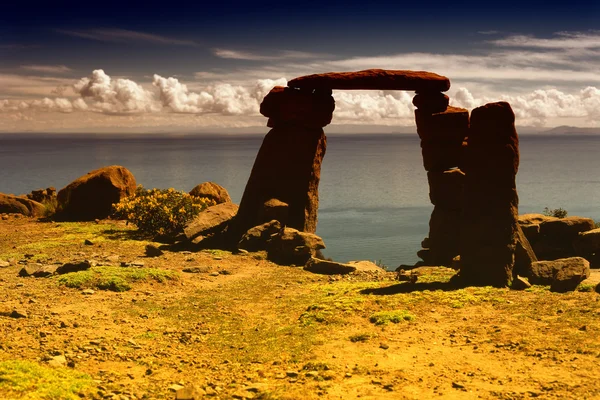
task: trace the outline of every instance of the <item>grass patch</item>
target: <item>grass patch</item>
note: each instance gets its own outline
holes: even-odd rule
[[[52,368],[43,366],[34,362],[15,360],[0,362],[0,397],[5,398],[46,399],[63,399],[68,400],[80,398],[79,394],[83,393],[94,386],[94,382],[90,376],[65,368]]]
[[[126,291],[131,289],[131,284],[135,282],[153,280],[161,283],[170,280],[177,280],[179,277],[178,272],[153,268],[128,268],[106,266],[102,267],[93,267],[89,270],[71,273],[60,276],[57,279],[59,284],[72,288],[82,289],[87,288],[93,288],[118,292]]]
[[[580,284],[577,288],[576,290],[580,292],[593,292],[595,289],[596,284]]]
[[[356,334],[349,337],[349,340],[354,343],[359,342],[365,342],[371,339],[372,336],[370,334],[366,333],[361,333],[363,334]]]
[[[393,311],[384,311],[375,313],[370,316],[369,320],[376,325],[385,325],[391,322],[394,323],[399,323],[405,321],[411,321],[415,320],[415,316],[406,311],[402,310],[397,310]]]

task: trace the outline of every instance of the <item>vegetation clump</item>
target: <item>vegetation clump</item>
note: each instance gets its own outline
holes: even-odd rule
[[[56,368],[46,367],[34,362],[21,360],[9,360],[0,362],[0,389],[7,398],[42,399],[79,399],[86,391],[94,386],[94,382],[90,376],[65,368]]]
[[[145,189],[140,185],[133,196],[127,197],[114,206],[114,217],[126,220],[136,225],[141,232],[153,235],[161,235],[172,236],[182,231],[185,225],[207,207],[215,205],[216,201],[206,198],[192,196],[184,192],[178,191],[172,188],[166,189]]]
[[[549,207],[545,207],[542,213],[543,215],[553,217],[559,218],[563,218],[567,217],[568,213],[568,211],[562,208],[552,209],[547,208]]]
[[[369,320],[376,325],[385,325],[390,322],[395,323],[399,323],[403,321],[412,321],[416,318],[413,315],[406,311],[400,310],[395,311],[384,311],[375,313],[371,315]]]
[[[161,283],[170,280],[174,280],[178,279],[177,273],[173,271],[151,268],[134,268],[112,267],[107,266],[103,267],[94,267],[88,270],[71,273],[59,276],[58,283],[67,287],[80,289],[87,288],[93,288],[118,292],[129,291],[133,282],[153,280]]]

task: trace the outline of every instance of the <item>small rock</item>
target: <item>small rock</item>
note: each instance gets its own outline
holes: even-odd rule
[[[60,275],[73,272],[77,272],[87,270],[91,268],[92,266],[90,262],[86,260],[81,262],[76,262],[66,263],[56,269],[56,273]]]
[[[87,238],[84,242],[84,245],[86,245],[90,246],[94,244],[93,242],[88,239]]]
[[[0,268],[5,268],[10,266],[10,263],[7,261],[0,260]]]
[[[32,265],[28,265],[24,267],[18,272],[18,276],[21,277],[28,277],[33,276],[33,275],[40,267]]]
[[[147,257],[156,257],[160,256],[164,254],[163,251],[156,246],[151,244],[147,244],[145,248],[145,253]]]
[[[53,356],[48,362],[49,366],[57,368],[59,367],[63,367],[67,365],[67,361],[64,355]]]
[[[28,318],[28,313],[27,315],[26,311],[19,309],[14,309],[9,316],[12,318],[18,319],[19,318]]]
[[[185,268],[181,271],[188,273],[207,273],[211,270],[210,269],[209,267],[188,267],[186,268]]]
[[[219,272],[213,272],[208,275],[211,276],[215,277],[220,275]]]
[[[286,376],[292,378],[297,378],[299,374],[297,373],[299,372],[295,371],[289,370],[290,371],[286,371]]]
[[[385,343],[381,343],[379,347],[382,349],[386,350],[389,349],[389,345]]]
[[[452,387],[456,389],[465,389],[465,386],[457,382],[452,382]]]
[[[32,275],[37,278],[41,278],[46,277],[53,275],[56,271],[58,267],[54,265],[46,265],[36,270]]]
[[[175,400],[199,400],[204,398],[205,391],[192,385],[189,385],[177,390]]]
[[[512,290],[524,290],[531,287],[532,285],[525,279],[519,276],[517,276],[513,281],[511,287]]]
[[[131,262],[130,265],[136,267],[142,267],[146,264],[142,261],[138,260],[135,260]]]
[[[95,291],[91,289],[85,289],[80,292],[84,295],[91,295],[95,293]]]
[[[172,385],[168,386],[168,390],[176,392],[184,388],[184,386],[177,384],[170,384]]]

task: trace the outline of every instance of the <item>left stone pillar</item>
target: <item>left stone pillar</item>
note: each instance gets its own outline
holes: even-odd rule
[[[288,218],[286,226],[302,231],[315,233],[317,224],[318,198],[318,189],[322,161],[326,150],[326,137],[322,128],[330,123],[335,105],[331,90],[316,90],[275,87],[264,99],[260,107],[260,113],[269,118],[267,126],[273,128],[265,137],[257,156],[243,195],[237,215],[230,228],[229,236],[231,245],[235,246],[243,234],[249,229],[266,221],[259,220],[265,203],[273,198],[288,204]]]

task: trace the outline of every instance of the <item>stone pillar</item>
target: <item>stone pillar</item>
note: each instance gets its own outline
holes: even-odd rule
[[[469,285],[490,285],[498,287],[509,286],[512,280],[515,250],[518,236],[518,198],[515,180],[519,163],[518,136],[514,125],[515,117],[510,105],[504,101],[485,105],[472,111],[471,120],[465,157],[465,181],[461,235],[461,265],[459,274],[460,282]]]
[[[424,241],[429,247],[428,251],[421,250],[418,254],[423,258],[426,265],[441,265],[450,266],[454,257],[459,254],[459,233],[464,175],[460,169],[463,152],[463,141],[467,135],[469,123],[469,115],[467,109],[448,107],[448,97],[441,93],[418,93],[413,100],[413,104],[417,107],[415,114],[417,129],[420,138],[424,165],[428,178],[430,194],[430,199],[434,207],[430,220],[430,228],[428,241]]]
[[[326,149],[326,138],[322,128],[330,123],[335,104],[330,90],[313,90],[276,87],[263,100],[260,110],[263,115],[269,118],[267,126],[273,128],[265,137],[256,159],[242,198],[238,213],[230,229],[230,244],[235,245],[247,230],[264,222],[260,218],[265,202],[275,199],[288,204],[287,226],[302,231],[312,233],[316,232],[318,203],[318,189],[321,165]]]

